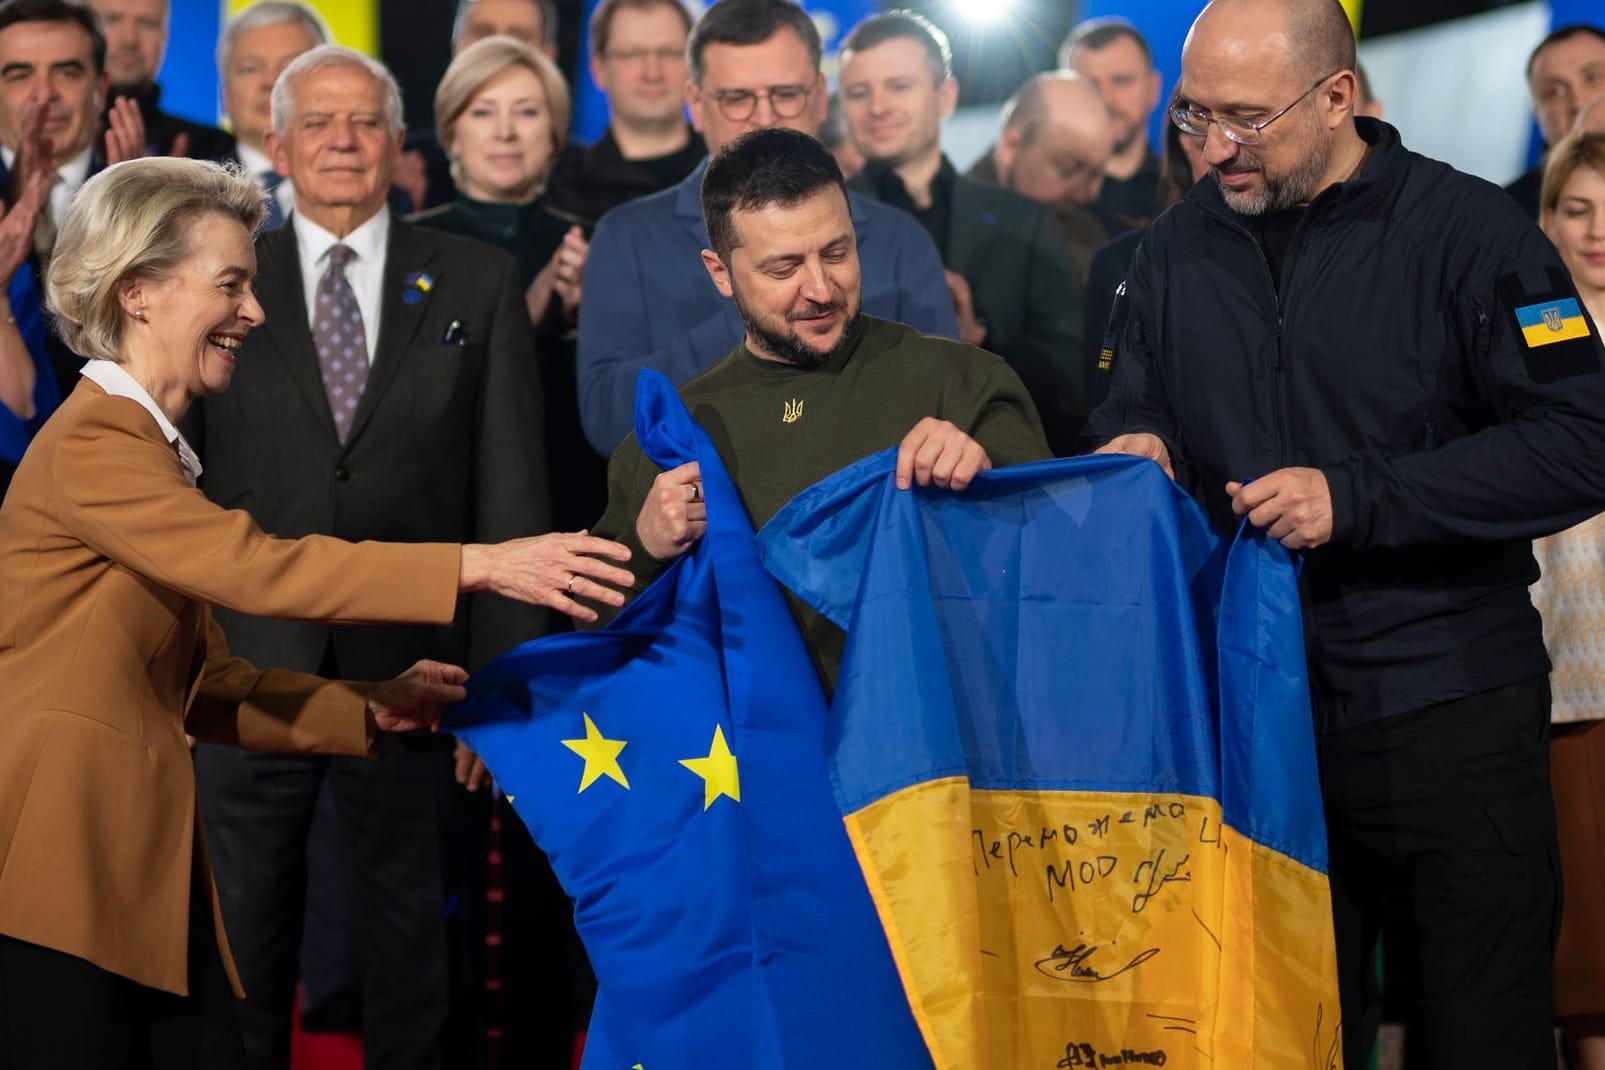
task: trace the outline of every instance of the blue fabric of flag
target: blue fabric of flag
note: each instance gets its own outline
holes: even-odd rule
[[[710,520],[706,537],[603,630],[554,636],[520,646],[476,673],[446,726],[481,755],[575,902],[576,920],[600,984],[583,1066],[750,1070],[833,1067],[926,1068],[930,1063],[830,791],[825,754],[826,702],[784,598],[758,561],[745,511],[716,450],[663,376],[643,371],[637,390],[636,432],[646,454],[663,469],[698,461]],[[734,765],[728,782],[697,772]]]

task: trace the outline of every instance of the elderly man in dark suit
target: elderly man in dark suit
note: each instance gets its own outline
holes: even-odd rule
[[[238,355],[239,389],[201,406],[193,437],[208,466],[204,490],[221,504],[247,509],[268,532],[289,537],[318,532],[354,539],[436,540],[537,533],[548,525],[541,404],[532,333],[512,258],[487,246],[394,221],[385,200],[403,136],[399,90],[388,70],[357,52],[327,44],[297,56],[276,82],[266,145],[277,168],[295,182],[297,204],[285,228],[259,239],[257,291],[270,324],[249,339]],[[306,830],[323,779],[334,788],[356,910],[367,1060],[374,1067],[441,1067],[461,999],[459,890],[448,872],[462,861],[460,835],[447,830],[458,805],[450,741],[398,738],[372,763],[199,751],[197,762],[225,918],[247,993],[240,1017],[252,1066],[286,1066]],[[418,650],[473,666],[542,630],[543,620],[503,600],[487,599],[469,605],[465,624],[454,628],[374,627],[340,629],[219,614],[234,650],[279,664],[366,677],[418,658]]]
[[[962,339],[1005,357],[1030,390],[1055,453],[1070,453],[1086,414],[1084,378],[1077,370],[1081,350],[1082,290],[1051,210],[1020,195],[960,176],[942,152],[939,125],[956,103],[959,88],[951,73],[951,52],[945,34],[925,18],[908,10],[869,16],[849,33],[842,45],[840,92],[848,134],[867,164],[848,185],[854,191],[908,211],[927,229],[941,254],[957,312]]]

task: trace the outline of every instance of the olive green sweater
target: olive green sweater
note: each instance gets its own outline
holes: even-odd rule
[[[679,392],[693,417],[708,433],[730,473],[754,528],[759,528],[797,493],[864,456],[898,444],[919,420],[929,416],[949,421],[981,443],[994,467],[1050,458],[1039,417],[1021,381],[1001,358],[971,346],[922,334],[902,324],[863,316],[852,347],[817,368],[805,368],[758,358],[743,344]],[[615,450],[609,464],[609,505],[592,534],[625,542],[636,554],[630,565],[641,590],[670,564],[652,560],[642,548],[634,524],[659,469],[645,456],[632,433]],[[833,687],[842,649],[841,631],[787,593],[807,645],[827,689]]]

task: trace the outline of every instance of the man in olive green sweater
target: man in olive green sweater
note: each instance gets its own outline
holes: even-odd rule
[[[797,493],[847,464],[897,444],[896,479],[903,488],[915,483],[961,490],[984,469],[1051,457],[1038,416],[1021,381],[1001,358],[967,345],[920,334],[904,325],[862,315],[855,239],[842,174],[828,150],[808,135],[779,128],[752,131],[730,143],[711,160],[702,187],[703,210],[712,249],[702,251],[703,263],[719,293],[735,300],[747,331],[739,347],[680,391],[695,420],[708,432],[732,476],[753,526],[760,527]],[[659,473],[631,435],[616,449],[609,464],[609,504],[593,533],[625,542],[636,552],[631,566],[643,588],[707,529],[696,463]],[[841,632],[797,600],[790,601],[827,690],[833,687],[841,652]]]

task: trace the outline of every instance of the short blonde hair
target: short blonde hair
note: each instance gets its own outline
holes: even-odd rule
[[[494,36],[479,41],[465,49],[454,58],[437,87],[434,109],[437,139],[449,155],[457,123],[475,96],[487,83],[510,67],[520,65],[534,73],[543,88],[553,141],[548,173],[564,147],[571,114],[570,94],[562,73],[552,61],[532,47],[512,37]],[[460,188],[463,184],[460,163],[454,157],[451,161],[452,177]]]
[[[266,215],[267,196],[245,172],[206,161],[159,157],[125,161],[96,174],[79,189],[59,229],[45,285],[46,303],[67,346],[83,358],[120,361],[124,318],[118,300],[119,285],[127,277],[160,278],[169,276],[190,254],[188,236],[197,218],[211,212],[236,220],[253,234]]]
[[[1564,186],[1578,168],[1588,166],[1605,176],[1605,132],[1577,129],[1566,135],[1550,148],[1544,170],[1540,197],[1541,219],[1546,219],[1557,207]]]

